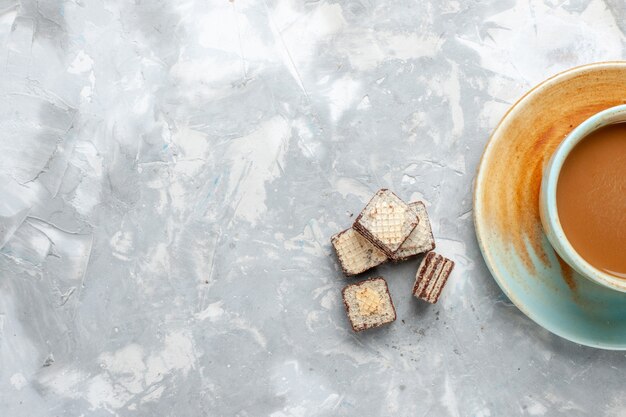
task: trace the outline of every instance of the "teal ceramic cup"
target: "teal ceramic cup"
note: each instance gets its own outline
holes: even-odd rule
[[[572,149],[583,139],[596,130],[605,126],[626,121],[626,105],[619,105],[600,112],[590,117],[572,131],[563,141],[556,150],[544,170],[543,174],[539,201],[541,222],[545,233],[552,246],[564,261],[580,274],[594,282],[618,291],[626,292],[626,280],[608,274],[594,267],[582,258],[574,249],[569,242],[563,230],[558,216],[556,190],[561,168]]]

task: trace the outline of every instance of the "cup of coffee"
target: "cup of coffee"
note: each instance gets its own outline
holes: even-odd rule
[[[546,236],[560,257],[576,271],[590,280],[615,290],[626,292],[626,105],[620,105],[595,114],[573,130],[558,147],[543,172],[539,203],[541,220]]]

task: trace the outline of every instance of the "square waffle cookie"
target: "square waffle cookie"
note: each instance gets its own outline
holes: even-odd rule
[[[383,277],[376,277],[359,283],[346,286],[342,292],[344,304],[352,329],[356,332],[384,325],[392,322],[396,320],[396,313],[388,288],[387,284]]]
[[[416,275],[416,279],[413,290],[413,295],[428,302],[433,304],[437,302],[452,270],[454,266],[453,261],[433,252],[429,252],[422,261],[419,267]]]
[[[392,258],[395,261],[403,261],[420,254],[433,250],[435,247],[435,243],[430,222],[424,203],[420,201],[409,203],[409,205],[416,213],[419,220],[418,224],[401,246],[393,255]]]
[[[355,220],[353,227],[380,249],[389,257],[393,257],[394,252],[402,245],[417,225],[419,221],[416,212],[412,209],[394,193],[386,189],[381,189],[374,196]]]
[[[335,235],[330,239],[344,274],[348,276],[359,274],[385,262],[388,258],[385,254],[354,229],[350,228]]]

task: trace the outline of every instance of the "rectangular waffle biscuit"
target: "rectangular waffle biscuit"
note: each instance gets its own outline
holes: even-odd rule
[[[435,243],[428,215],[424,203],[420,201],[409,203],[409,205],[416,213],[419,220],[418,224],[398,250],[393,254],[392,259],[395,261],[402,261],[414,256],[433,250],[435,247]]]
[[[377,277],[363,281],[359,283],[346,286],[342,291],[343,301],[352,329],[356,332],[384,325],[392,322],[396,320],[396,312],[388,288],[387,284],[383,277]]]
[[[416,275],[416,279],[413,290],[413,295],[428,302],[433,304],[437,302],[442,291],[454,266],[453,261],[433,252],[429,252],[422,261],[419,267]]]
[[[408,237],[419,222],[417,215],[408,205],[392,192],[386,189],[381,189],[374,196],[355,220],[353,227],[380,249],[388,256],[392,257],[394,253]]]
[[[349,276],[359,274],[385,262],[388,258],[385,254],[354,229],[350,228],[335,235],[331,238],[331,242],[334,248],[344,274]]]

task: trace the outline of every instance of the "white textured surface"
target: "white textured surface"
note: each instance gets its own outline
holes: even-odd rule
[[[626,398],[623,383],[626,355],[575,346],[540,329],[507,301],[490,277],[476,246],[471,217],[471,185],[479,158],[491,130],[510,105],[532,85],[562,69],[592,61],[624,58],[626,14],[622,0],[364,1],[120,1],[0,0],[0,319],[0,415],[13,417],[54,416],[376,416],[381,415],[484,416],[625,416]],[[388,280],[399,318],[394,324],[354,335],[347,322],[339,291],[351,280],[342,277],[330,248],[329,236],[348,227],[373,193],[386,186],[408,201],[423,200],[427,204],[439,252],[457,262],[439,304],[427,307],[410,296],[418,260],[377,268]]]

